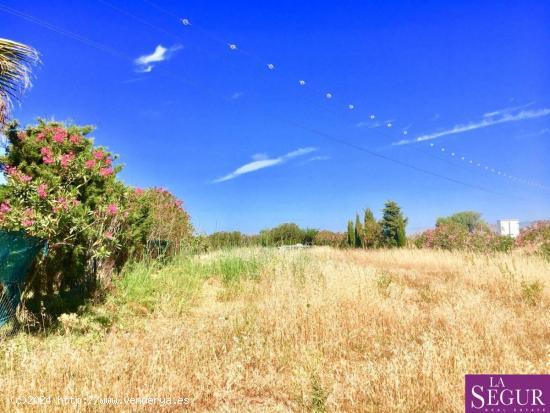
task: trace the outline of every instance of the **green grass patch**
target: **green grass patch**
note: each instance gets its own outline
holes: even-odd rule
[[[246,258],[235,256],[227,255],[214,260],[210,265],[210,269],[213,275],[220,278],[220,279],[225,286],[230,286],[238,284],[244,280],[254,280],[259,278],[259,272],[261,265],[259,261],[256,257]]]
[[[193,259],[188,257],[181,257],[164,266],[162,266],[155,262],[143,262],[130,265],[123,272],[121,276],[115,283],[115,291],[112,297],[113,308],[138,315],[145,315],[160,310],[167,315],[178,315],[192,304],[194,298],[197,294],[207,274],[203,267]]]
[[[246,282],[252,282],[259,279],[263,268],[273,257],[270,253],[254,250],[230,250],[199,256],[176,256],[168,262],[156,260],[147,260],[127,264],[119,276],[115,277],[112,288],[108,290],[104,301],[99,304],[90,303],[74,311],[61,314],[57,319],[55,331],[62,335],[81,338],[99,339],[111,328],[129,328],[144,317],[155,314],[165,317],[178,317],[190,309],[201,296],[203,283],[208,279],[217,279],[224,287],[222,300],[232,300],[242,292]],[[0,331],[5,337],[7,327]]]
[[[528,305],[535,306],[542,301],[543,287],[543,283],[537,280],[532,282],[521,281],[522,297],[523,299]]]
[[[127,266],[122,275],[115,283],[115,291],[112,302],[118,307],[137,315],[143,315],[160,310],[165,314],[179,315],[191,305],[201,289],[203,282],[209,278],[218,278],[232,297],[240,290],[243,281],[254,280],[258,279],[262,268],[267,261],[263,255],[253,255],[239,256],[235,250],[209,256],[195,257],[183,256],[174,258],[169,264],[161,265],[156,262],[145,262],[137,263]]]

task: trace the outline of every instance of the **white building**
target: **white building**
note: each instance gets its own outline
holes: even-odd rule
[[[499,235],[508,236],[515,238],[519,234],[520,230],[519,225],[519,220],[513,219],[507,219],[503,220],[497,220],[497,232]]]

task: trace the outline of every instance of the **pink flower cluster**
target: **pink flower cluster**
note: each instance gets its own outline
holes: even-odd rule
[[[37,188],[37,193],[39,197],[39,198],[44,199],[47,197],[48,193],[48,185],[44,183],[41,183]]]
[[[84,162],[84,165],[86,169],[94,169],[96,165],[96,161],[95,159],[91,159]]]
[[[115,216],[118,212],[118,208],[116,204],[115,204],[112,203],[107,206],[106,211],[107,215]]]
[[[106,154],[100,149],[98,149],[93,152],[93,157],[97,160],[101,161],[102,160],[106,157]]]
[[[106,177],[110,176],[114,173],[114,169],[111,167],[112,163],[112,159],[102,149],[98,149],[92,152],[93,158],[88,160],[84,162],[85,169],[94,169],[99,166],[99,173],[102,177]]]
[[[432,248],[434,243],[435,234],[435,230],[433,229],[429,229],[425,231],[423,235],[425,236],[425,246],[429,248]]]
[[[67,138],[67,132],[64,128],[58,127],[53,130],[53,135],[52,140],[57,143],[64,143],[66,138]]]
[[[75,145],[81,145],[84,141],[82,137],[76,133],[69,135],[66,129],[62,127],[55,127],[53,128],[46,128],[35,135],[36,140],[39,142],[45,141],[47,137],[51,137],[52,141],[56,143],[62,144],[68,141]],[[43,163],[49,165],[53,164],[55,160],[54,154],[52,148],[48,146],[45,146],[40,149],[40,155],[41,153]],[[59,160],[62,167],[65,168],[76,158],[75,153],[71,151],[60,156]],[[21,130],[17,132],[18,138],[22,141],[29,137],[26,131]],[[111,164],[111,160],[106,157],[105,161],[104,161],[107,166]]]
[[[51,164],[54,162],[52,149],[46,146],[41,148],[41,153],[44,164]]]
[[[27,208],[24,212],[24,215],[21,223],[23,227],[29,227],[33,225],[35,221],[34,220],[35,213],[34,212],[31,208]]]
[[[71,134],[69,138],[70,142],[74,144],[75,145],[80,145],[82,143],[82,139],[79,135],[75,134]]]
[[[3,220],[4,221],[6,214],[10,212],[11,210],[11,206],[9,205],[9,201],[5,201],[0,204],[0,224]]]
[[[29,183],[32,179],[32,177],[23,173],[19,171],[18,171],[16,167],[7,166],[5,169],[6,174],[12,178],[16,180],[18,180],[24,183]]]
[[[73,152],[68,152],[70,153],[63,154],[60,158],[60,163],[63,168],[66,168],[70,162],[72,162],[75,158],[75,156]]]
[[[71,143],[75,145],[79,145],[83,143],[83,138],[76,133],[69,135],[67,129],[57,126],[59,127],[50,128],[48,127],[41,131],[37,133],[35,137],[38,142],[43,142],[46,138],[51,136],[52,141],[56,143],[62,144],[68,139]],[[24,140],[28,136],[25,131],[21,130],[17,134],[20,140]]]
[[[107,177],[113,174],[114,170],[112,169],[114,168],[108,167],[104,168],[101,168],[99,172],[100,175],[104,177]]]
[[[0,214],[6,214],[11,211],[11,208],[9,204],[9,201],[6,201],[0,204]]]

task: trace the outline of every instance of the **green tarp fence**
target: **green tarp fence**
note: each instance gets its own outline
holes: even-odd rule
[[[29,269],[38,253],[43,249],[45,250],[47,243],[43,240],[27,236],[24,232],[10,232],[0,231],[0,326],[4,325],[14,317],[21,298],[21,292]]]
[[[147,250],[150,254],[153,253],[158,256],[162,256],[166,254],[171,243],[167,240],[162,240],[158,239],[156,240],[148,240],[147,243]]]

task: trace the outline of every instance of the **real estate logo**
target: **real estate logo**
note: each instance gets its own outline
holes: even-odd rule
[[[465,375],[465,413],[492,413],[496,412],[503,413],[550,413],[550,375]]]

